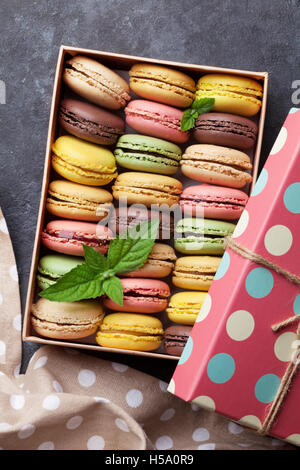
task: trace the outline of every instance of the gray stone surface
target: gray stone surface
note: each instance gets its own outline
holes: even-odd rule
[[[6,83],[6,105],[0,105],[0,203],[6,218],[13,242],[19,272],[22,303],[24,307],[39,200],[54,72],[59,48],[61,44],[177,61],[269,72],[270,76],[269,101],[262,154],[262,163],[266,157],[292,103],[292,82],[300,78],[299,62],[300,56],[300,0],[76,0],[69,1],[63,0],[2,0],[0,19],[1,42],[0,53],[0,79]],[[174,367],[174,363],[112,355],[103,357],[126,363],[168,381]],[[24,345],[23,371],[36,345],[28,343]]]

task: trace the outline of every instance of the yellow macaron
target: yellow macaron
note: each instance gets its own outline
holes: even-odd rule
[[[115,157],[111,151],[96,144],[90,143],[73,136],[66,135],[58,138],[52,146],[53,153],[52,160],[52,165],[55,171],[63,177],[71,181],[91,186],[102,186],[111,182],[117,175]]]
[[[221,112],[237,114],[244,116],[253,116],[259,112],[262,104],[263,89],[261,84],[256,80],[245,77],[227,74],[206,74],[199,79],[197,84],[196,99],[207,97],[214,98],[215,100],[212,110]]]
[[[132,313],[113,313],[113,314],[106,315],[96,336],[96,340],[98,344],[104,347],[140,351],[149,351],[156,350],[161,345],[164,332],[162,322],[157,318],[152,316]]]
[[[208,291],[215,275],[222,258],[219,256],[182,256],[176,261],[172,279],[172,283],[176,286],[185,289],[204,291]]]
[[[206,292],[188,291],[190,292],[180,292],[175,294],[170,298],[169,305],[167,309],[167,313],[170,320],[176,323],[187,325],[192,325],[194,324],[207,294]]]

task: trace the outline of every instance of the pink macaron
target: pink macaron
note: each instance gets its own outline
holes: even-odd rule
[[[169,286],[165,282],[153,279],[129,278],[125,278],[121,280],[124,290],[123,305],[121,306],[109,298],[104,299],[104,306],[112,310],[121,312],[144,313],[156,313],[160,312],[166,308],[168,303],[168,298],[170,295],[170,291]]]
[[[188,186],[182,193],[180,199],[180,206],[185,215],[209,218],[217,219],[232,220],[238,219],[242,213],[248,200],[247,194],[240,190],[231,188],[206,184]]]
[[[87,245],[93,247],[97,251],[104,254],[108,251],[109,241],[114,237],[110,229],[99,224],[81,222],[77,221],[63,220],[55,220],[48,223],[42,234],[42,243],[49,249],[62,253],[77,256],[83,256],[84,252],[83,245]]]
[[[183,111],[163,104],[145,100],[134,100],[129,103],[125,109],[126,119],[126,123],[132,128],[140,133],[178,143],[185,143],[189,137],[189,131],[181,131],[181,122]]]

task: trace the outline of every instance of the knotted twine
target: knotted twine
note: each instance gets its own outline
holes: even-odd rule
[[[294,323],[298,323],[297,333],[298,341],[299,339],[298,347],[290,361],[282,378],[276,395],[262,425],[258,431],[261,434],[269,434],[270,431],[276,419],[289,390],[293,380],[298,370],[300,363],[298,357],[300,354],[300,316],[293,316],[277,324],[270,326],[275,333]],[[249,260],[262,265],[272,270],[285,277],[288,281],[300,286],[300,277],[288,271],[264,257],[239,244],[230,237],[226,237],[225,242],[225,246],[235,252],[239,255]]]

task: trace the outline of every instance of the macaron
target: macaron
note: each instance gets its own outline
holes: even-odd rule
[[[196,100],[205,97],[211,97],[215,99],[214,105],[212,109],[215,111],[225,112],[237,114],[244,116],[253,116],[259,112],[262,104],[263,89],[261,84],[256,80],[246,77],[228,74],[206,74],[198,80],[197,85]]]
[[[109,218],[108,225],[114,234],[119,234],[131,227],[138,225],[146,221],[154,220],[158,217],[160,219],[157,239],[162,240],[169,240],[173,238],[174,234],[174,218],[171,211],[160,211],[150,210],[142,205],[134,204],[128,207],[124,205],[113,209]]]
[[[237,189],[206,184],[190,186],[184,189],[180,197],[180,207],[185,215],[217,219],[230,220],[235,220],[240,217],[248,201],[248,197],[246,193]]]
[[[92,247],[97,251],[104,254],[108,251],[109,242],[112,238],[112,233],[109,228],[106,227],[99,224],[67,220],[56,220],[49,222],[42,233],[42,243],[51,250],[66,254],[77,256],[83,256],[84,252],[83,245],[87,245]]]
[[[63,177],[74,182],[91,186],[102,186],[108,184],[117,176],[116,167],[116,162],[113,153],[109,150],[92,143],[87,142],[70,135],[66,135],[58,138],[54,143],[52,147],[53,152],[52,161],[52,165],[55,171]]]
[[[152,173],[157,173],[161,174],[172,175],[177,172],[182,154],[180,147],[173,143],[152,137],[136,134],[127,134],[120,137],[116,145],[114,153],[118,164],[123,167],[131,170],[144,171]]]
[[[175,323],[186,325],[193,325],[195,322],[207,294],[206,292],[190,291],[186,292],[180,292],[172,295],[170,299],[167,311],[168,318]]]
[[[169,245],[161,243],[154,243],[153,247],[144,265],[138,270],[125,273],[124,276],[130,277],[151,278],[164,278],[170,275],[173,270],[175,262],[177,258],[174,249]]]
[[[249,156],[245,153],[238,150],[214,145],[197,144],[187,147],[180,163],[183,174],[188,177],[195,180],[207,183],[236,188],[241,188],[252,181],[252,176],[247,172],[253,168]]]
[[[121,280],[123,288],[123,305],[121,306],[108,297],[104,298],[104,306],[109,309],[124,312],[147,313],[156,313],[160,312],[166,308],[168,303],[168,298],[170,295],[170,290],[168,285],[164,281],[153,279],[129,278],[123,278]]]
[[[184,112],[176,108],[152,101],[144,100],[132,100],[125,109],[126,122],[128,126],[140,133],[181,144],[186,142],[189,137],[189,131],[181,131],[181,120]]]
[[[59,114],[59,121],[64,130],[77,137],[101,145],[111,145],[115,143],[120,135],[124,134],[125,130],[125,125],[123,119],[117,115],[92,104],[78,100],[72,99],[65,99],[61,102]]]
[[[48,338],[64,340],[75,340],[89,336],[95,333],[102,321],[104,314],[103,309],[100,303],[93,301],[65,302],[53,302],[41,297],[32,307],[31,323],[37,334]]]
[[[78,220],[93,221],[99,221],[108,216],[113,207],[112,201],[113,199],[111,193],[104,189],[79,184],[64,180],[54,180],[49,184],[48,191],[48,195],[46,205],[48,211],[52,214],[58,217]]]
[[[79,265],[84,263],[84,260],[78,257],[74,257],[61,254],[51,254],[43,256],[39,261],[38,268],[37,280],[38,284],[41,289],[45,289],[49,287],[55,283],[59,279],[68,272]]]
[[[124,172],[116,179],[112,188],[114,198],[128,204],[143,204],[149,208],[153,205],[170,207],[178,203],[180,195],[182,191],[182,183],[178,180],[169,176],[139,172]]]
[[[92,58],[80,55],[77,55],[66,61],[63,76],[64,82],[77,94],[98,105],[114,110],[124,108],[130,99],[129,87],[126,81],[116,73],[107,67]]]
[[[178,325],[174,325],[169,327],[165,330],[164,337],[164,349],[167,354],[180,357],[186,344],[192,330],[192,326]]]
[[[245,117],[227,113],[211,113],[200,114],[196,120],[193,132],[193,137],[200,143],[217,145],[244,150],[247,150],[252,148],[256,142],[258,129],[256,124],[251,120]]]
[[[235,228],[235,224],[218,220],[209,219],[191,218],[186,217],[180,220],[176,223],[174,246],[177,251],[184,254],[197,255],[201,254],[214,255],[222,255],[224,252],[224,237],[231,236]]]
[[[130,80],[130,88],[135,94],[149,100],[157,101],[169,105],[181,108],[186,108],[190,106],[194,99],[196,88],[195,81],[188,75],[180,71],[163,66],[158,65],[138,63],[132,66],[129,72]]]
[[[176,287],[187,289],[204,291],[208,291],[221,261],[221,256],[183,256],[177,259],[173,273],[172,282]]]
[[[162,343],[163,334],[164,332],[162,322],[157,318],[152,316],[133,313],[115,313],[106,315],[96,335],[96,340],[99,345],[103,347],[140,351],[152,351],[158,349]]]

